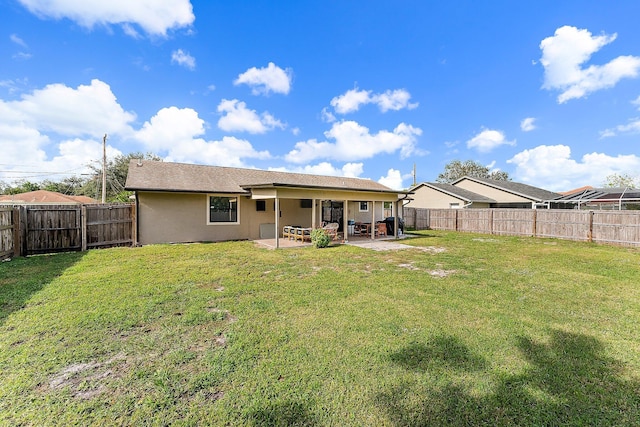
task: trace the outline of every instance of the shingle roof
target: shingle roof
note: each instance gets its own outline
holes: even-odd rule
[[[495,200],[487,197],[450,184],[444,183],[433,183],[425,182],[415,186],[411,188],[411,191],[415,191],[421,186],[426,186],[438,191],[440,191],[467,202],[497,203]]]
[[[553,192],[536,187],[521,183],[511,181],[497,180],[465,176],[459,179],[452,184],[454,185],[465,179],[471,180],[511,193],[519,195],[532,200],[539,201],[553,200],[560,196],[558,193]]]
[[[54,203],[67,204],[71,203],[82,204],[93,204],[98,202],[90,197],[82,196],[74,196],[61,194],[61,193],[44,190],[37,190],[34,191],[11,195],[4,195],[0,196],[0,202],[5,204],[10,203],[22,204],[27,203],[35,204],[40,203]]]
[[[325,188],[374,192],[403,193],[392,189],[374,181],[366,179],[339,177],[238,168],[152,161],[145,160],[141,162],[133,159],[130,164],[125,189],[136,190],[182,192],[226,193],[248,194],[251,187],[270,187],[281,186],[311,188]]]

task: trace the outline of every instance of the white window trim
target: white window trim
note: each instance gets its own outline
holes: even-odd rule
[[[363,201],[359,202],[358,203],[359,212],[369,212],[369,207],[370,203],[368,201],[362,202]],[[362,209],[362,203],[366,203],[366,209]]]
[[[240,200],[240,196],[236,195],[224,194],[207,194],[206,201],[206,217],[207,225],[221,226],[230,225],[239,225],[241,216],[240,215],[241,209],[240,204],[241,204]],[[235,198],[237,202],[236,201],[237,209],[237,222],[210,222],[210,197],[220,197]]]

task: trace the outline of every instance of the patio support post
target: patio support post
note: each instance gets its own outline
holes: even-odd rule
[[[314,197],[312,200],[312,216],[311,225],[312,229],[318,228],[317,227],[317,211],[316,200]]]
[[[275,210],[275,246],[277,250],[279,247],[279,238],[280,220],[279,222],[280,214],[280,206],[279,199],[277,196],[275,199],[275,206],[274,204]]]
[[[371,221],[370,236],[372,240],[375,239],[375,226],[376,228],[375,219],[375,201],[371,201],[370,203],[371,207]]]
[[[342,226],[343,230],[343,235],[345,243],[348,242],[348,220],[349,216],[348,209],[348,200],[344,200],[343,203],[343,222]]]

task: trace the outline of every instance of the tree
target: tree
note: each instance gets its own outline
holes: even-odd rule
[[[3,184],[2,193],[0,194],[5,194],[10,195],[24,193],[34,191],[42,189],[39,184],[24,180],[18,180],[13,187],[7,184]]]
[[[609,175],[605,178],[604,187],[613,188],[640,188],[640,179],[638,180],[634,179],[631,175],[627,174],[621,174],[615,173]]]
[[[160,157],[152,153],[144,154],[140,152],[136,152],[125,155],[119,155],[107,162],[106,169],[107,186],[106,190],[106,200],[110,202],[128,202],[132,192],[124,190],[130,161],[138,159],[159,161],[163,160]],[[87,181],[82,190],[82,194],[98,199],[101,199],[102,173],[102,167],[95,165],[90,166],[93,172],[92,177]]]
[[[459,160],[454,160],[445,165],[444,171],[438,175],[436,182],[443,183],[451,183],[465,176],[491,179],[495,180],[510,181],[509,173],[498,170],[491,171],[490,168],[472,160],[467,160],[463,162]]]

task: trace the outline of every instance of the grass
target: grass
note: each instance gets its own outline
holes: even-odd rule
[[[387,426],[426,425],[636,425],[640,415],[640,250],[563,241],[424,231],[406,242],[416,249],[382,252],[347,246],[278,250],[259,249],[249,242],[120,248],[16,259],[0,264],[0,425],[364,425]]]

